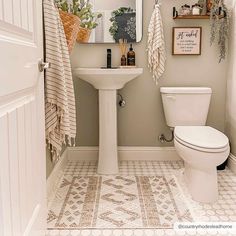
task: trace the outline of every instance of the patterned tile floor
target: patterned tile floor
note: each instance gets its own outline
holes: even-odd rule
[[[236,176],[228,169],[218,172],[219,190],[219,199],[217,203],[211,204],[206,204],[198,203],[192,200],[185,186],[182,178],[183,168],[183,161],[164,161],[160,162],[154,161],[122,161],[119,163],[120,167],[120,171],[119,175],[167,175],[174,174],[177,179],[185,197],[189,205],[193,210],[196,222],[236,222]],[[225,231],[218,232],[213,230],[208,231],[202,230],[194,231],[196,230],[180,231],[175,231],[170,229],[150,230],[120,230],[122,229],[110,230],[104,230],[48,230],[47,236],[122,236],[144,236],[175,235],[173,236],[182,235],[218,235],[216,236],[225,235],[236,235],[236,232],[232,233]],[[97,163],[95,161],[85,162],[87,161],[77,162],[70,161],[64,171],[64,176],[96,176]]]

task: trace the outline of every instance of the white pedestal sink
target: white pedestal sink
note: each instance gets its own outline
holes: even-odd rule
[[[117,141],[117,90],[123,88],[125,84],[132,80],[136,78],[143,73],[143,68],[117,69],[112,69],[90,68],[77,68],[73,70],[74,75],[79,78],[93,85],[97,89],[99,90],[99,152],[98,169],[98,173],[107,175],[112,174],[117,174],[119,171],[118,164]]]

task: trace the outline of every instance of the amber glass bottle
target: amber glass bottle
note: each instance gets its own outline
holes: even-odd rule
[[[126,59],[125,55],[122,55],[121,60],[121,66],[126,66]]]
[[[135,66],[135,53],[133,49],[132,44],[130,44],[130,48],[127,54],[127,65],[130,66]]]

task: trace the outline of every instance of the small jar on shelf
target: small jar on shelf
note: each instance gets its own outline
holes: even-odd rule
[[[201,8],[199,4],[194,4],[196,5],[192,5],[192,15],[200,15],[201,13],[202,8]]]
[[[189,5],[185,4],[186,5],[181,6],[180,11],[180,15],[190,15],[191,13],[191,9]]]

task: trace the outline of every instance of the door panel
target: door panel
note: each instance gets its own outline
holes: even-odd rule
[[[9,171],[10,193],[14,193],[16,194],[11,194],[11,198],[10,199],[11,203],[12,215],[12,223],[13,235],[19,235],[18,232],[21,232],[20,221],[17,219],[20,219],[20,199],[19,176],[18,172],[19,172],[18,164],[19,164],[18,157],[18,153],[17,132],[17,128],[18,124],[17,121],[16,110],[12,110],[14,111],[8,113],[7,115],[8,129],[8,149]]]
[[[44,132],[45,128],[44,101],[44,81],[43,74],[38,71],[38,60],[43,57],[42,7],[42,0],[0,0],[0,106],[0,236],[32,236],[45,235],[46,222],[46,191],[45,136]]]
[[[28,197],[27,188],[28,190],[26,181],[27,177],[25,169],[26,169],[26,159],[27,161],[26,154],[26,141],[25,122],[25,108],[26,107],[22,106],[17,108],[17,119],[20,125],[18,127],[18,136],[17,134],[18,142],[18,148],[19,168],[19,179],[23,181],[20,181],[20,190],[21,188],[20,196],[21,216],[21,222],[22,228],[26,228],[27,224],[27,211],[26,213],[27,205],[27,195]]]
[[[0,0],[0,20],[4,19],[3,18],[3,0]]]
[[[0,96],[15,92],[24,89],[35,86],[37,79],[40,75],[37,69],[39,60],[42,53],[42,26],[37,25],[37,23],[43,24],[36,19],[43,16],[41,12],[34,12],[38,9],[42,10],[38,7],[41,1],[31,0],[17,0],[20,5],[19,11],[14,11],[12,1],[7,0],[3,0],[3,13],[2,11],[3,18],[0,22],[0,29],[1,53],[5,56],[0,58],[0,66],[3,68],[14,68],[14,70],[6,70],[1,71],[1,78],[4,78],[4,86],[1,86],[0,91]],[[14,73],[18,70],[18,74]]]
[[[21,8],[22,24],[22,28],[26,30],[28,30],[28,23],[27,12],[28,14],[27,9],[27,0],[21,0]]]
[[[21,2],[18,0],[12,0],[13,6],[13,24],[17,26],[17,27],[21,27]]]
[[[3,0],[3,5],[4,19],[5,21],[11,24],[13,23],[13,17],[12,10],[13,6],[12,1],[7,0]]]
[[[8,123],[7,116],[5,116],[0,118],[0,128],[1,132],[0,139],[1,161],[0,169],[1,179],[1,184],[0,182],[1,190],[1,198],[0,196],[2,208],[1,214],[2,216],[1,228],[4,236],[7,235],[12,235],[11,215],[12,215],[11,207],[11,203],[10,198],[11,200],[10,187],[10,183],[9,162],[9,156],[8,135]]]

